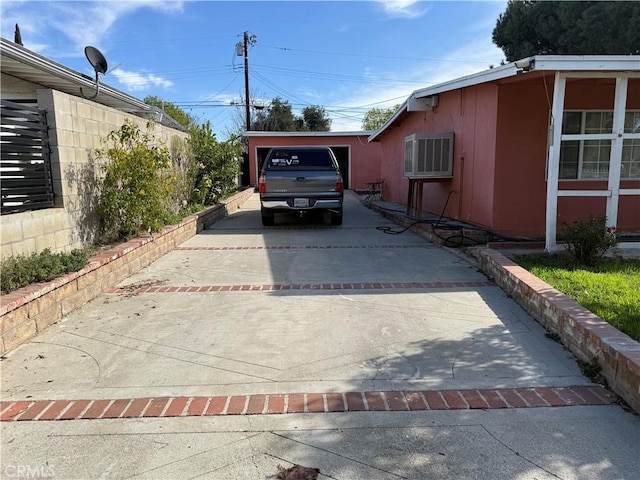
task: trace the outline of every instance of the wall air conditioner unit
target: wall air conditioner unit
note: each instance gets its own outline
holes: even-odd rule
[[[453,164],[454,132],[440,134],[413,134],[405,137],[404,162],[404,176],[411,178],[442,178],[444,179],[453,177]]]

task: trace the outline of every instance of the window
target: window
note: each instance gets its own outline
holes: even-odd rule
[[[265,167],[270,170],[284,170],[291,169],[295,170],[304,169],[335,170],[335,166],[329,149],[273,149],[269,156]]]
[[[453,157],[453,133],[445,134],[413,134],[405,138],[404,175],[411,178],[430,177],[441,178],[447,178],[452,176]]]
[[[572,140],[565,140],[561,142],[559,179],[566,179],[595,180],[607,179],[609,175],[609,166],[611,150],[611,139],[595,138],[604,135],[611,135],[613,130],[613,111],[566,111],[563,116],[562,135],[579,135],[583,138]],[[640,139],[623,139],[621,179],[640,179]],[[624,133],[640,133],[640,111],[628,111],[625,115]],[[591,140],[588,136],[595,136]]]

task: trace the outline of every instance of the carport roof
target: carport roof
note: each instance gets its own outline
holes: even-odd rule
[[[623,71],[640,72],[640,55],[536,55],[470,75],[455,79],[422,89],[414,91],[385,123],[369,137],[369,141],[376,141],[380,135],[398,119],[410,110],[409,105],[412,100],[428,98],[438,94],[467,87],[500,80],[511,77],[521,76],[523,72],[543,71],[560,72],[606,72]]]
[[[95,91],[95,79],[67,67],[32,51],[20,45],[0,37],[0,63],[2,73],[21,79],[46,88],[63,92],[75,96],[80,96],[80,89],[91,92]],[[157,115],[165,126],[182,130],[182,127],[164,112],[158,108],[147,104],[137,98],[127,94],[101,82],[97,97],[91,101],[123,111],[135,114]]]

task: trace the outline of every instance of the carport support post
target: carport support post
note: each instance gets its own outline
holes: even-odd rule
[[[556,71],[554,84],[553,99],[551,122],[552,133],[548,156],[547,183],[546,214],[546,222],[545,248],[548,252],[556,246],[557,224],[557,213],[559,174],[559,168],[561,145],[562,125],[566,84],[566,77]]]
[[[624,139],[624,130],[625,112],[627,96],[628,81],[628,77],[616,77],[616,83],[613,119],[613,133],[615,136],[611,141],[609,174],[608,183],[609,196],[607,197],[606,212],[606,216],[607,226],[616,227],[617,223],[621,173],[622,152]]]

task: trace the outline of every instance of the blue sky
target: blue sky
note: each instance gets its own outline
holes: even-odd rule
[[[307,105],[323,106],[332,120],[332,131],[360,130],[363,116],[368,109],[401,103],[414,90],[479,71],[500,63],[505,56],[490,40],[498,16],[506,9],[506,1],[422,1],[400,0],[361,1],[171,1],[149,0],[113,1],[1,1],[2,36],[13,41],[15,24],[19,24],[24,46],[75,70],[93,76],[93,71],[83,54],[86,44],[98,48],[106,57],[110,70],[100,81],[139,98],[152,95],[175,103],[201,121],[209,119],[221,141],[244,120],[244,110],[230,104],[241,103],[244,91],[243,57],[235,55],[235,45],[242,40],[244,31],[256,36],[256,44],[249,48],[250,96],[252,104],[263,105],[276,96],[288,101],[296,113]]]

